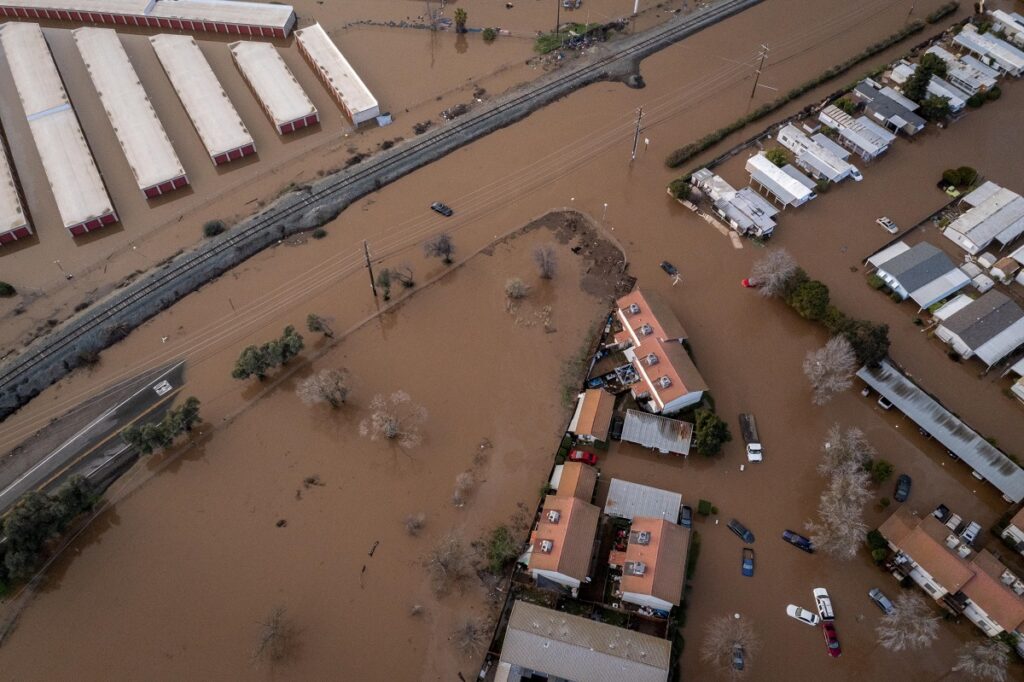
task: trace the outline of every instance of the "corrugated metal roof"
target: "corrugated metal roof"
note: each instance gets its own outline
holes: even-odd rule
[[[981,475],[1015,503],[1024,500],[1024,471],[1001,452],[884,360],[877,368],[863,367],[857,372],[857,376],[890,401],[898,409]]]
[[[274,46],[269,43],[249,41],[240,41],[229,45],[232,56],[238,68],[276,125],[281,125],[316,114],[317,110]]]
[[[958,336],[972,349],[976,349],[992,339],[1024,317],[1024,310],[1001,291],[991,290],[944,321],[942,326]]]
[[[191,121],[211,157],[255,143],[195,40],[192,36],[161,34],[149,38],[154,50]]]
[[[82,12],[100,13],[142,17],[146,16],[226,23],[273,28],[288,29],[294,21],[294,12],[292,6],[269,2],[246,2],[238,0],[3,0],[3,6]]]
[[[113,212],[113,206],[83,132],[68,98],[51,53],[38,24],[10,22],[0,26],[0,40],[35,143],[64,226],[69,227]]]
[[[18,229],[27,226],[27,219],[18,193],[13,170],[8,161],[8,155],[2,139],[0,139],[0,234]]]
[[[511,665],[568,680],[583,682],[660,682],[667,680],[671,661],[671,644],[667,641],[633,631],[542,607],[518,600],[513,607],[503,645],[500,660]],[[514,669],[510,679],[519,679]]]
[[[622,440],[657,449],[661,452],[688,455],[693,428],[691,424],[657,415],[635,410],[627,410],[621,438]]]
[[[681,494],[619,479],[612,478],[604,509],[605,514],[631,520],[636,517],[644,517],[663,518],[672,522],[677,522],[682,504]]]
[[[140,189],[145,189],[184,175],[185,171],[114,29],[80,28],[71,32],[106,113]]]
[[[805,202],[812,197],[813,191],[807,186],[814,187],[814,183],[790,166],[791,170],[780,168],[766,158],[762,152],[747,159],[746,170],[751,174],[752,178],[771,192],[785,205]],[[803,180],[798,180],[797,175],[803,176]]]
[[[379,111],[378,102],[358,74],[319,23],[294,32],[300,45],[338,97],[352,113],[353,118],[362,120],[360,114],[367,112],[376,115],[375,111]]]

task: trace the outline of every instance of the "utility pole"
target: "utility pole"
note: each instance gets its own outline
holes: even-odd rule
[[[556,0],[556,17],[555,32],[557,36],[560,26],[560,18],[561,0]]]
[[[368,270],[370,279],[371,287],[375,300],[378,295],[373,271],[368,249],[367,241],[365,239],[363,242],[366,266]]]
[[[768,46],[765,44],[761,44],[760,63],[756,72],[754,84],[751,92],[750,99],[753,99],[758,85],[760,75],[761,75],[765,60],[769,50]]]
[[[641,127],[642,113],[642,106],[640,106],[638,110],[638,115],[637,117],[635,131],[631,155],[631,162],[635,160]]]

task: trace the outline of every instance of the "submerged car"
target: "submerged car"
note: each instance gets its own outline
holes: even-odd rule
[[[755,554],[753,549],[749,548],[743,548],[742,553],[742,563],[741,565],[742,575],[746,577],[751,577],[754,575],[755,565]]]
[[[823,621],[829,621],[834,620],[834,613],[830,597],[826,589],[820,588],[814,588],[812,592],[814,597],[818,613],[820,617]]]
[[[737,643],[733,645],[732,654],[732,665],[735,670],[740,671],[744,670],[745,664],[745,652],[743,646]]]
[[[673,264],[668,261],[661,261],[660,266],[667,274],[671,276],[675,276],[679,274],[678,270]]]
[[[445,204],[441,202],[435,202],[430,205],[430,209],[436,212],[447,217],[451,217],[453,215],[453,211],[450,207]]]
[[[744,541],[746,544],[753,544],[755,540],[754,534],[736,519],[732,519],[728,524],[728,528]]]
[[[887,596],[878,588],[872,588],[868,594],[872,601],[886,614],[891,614],[894,610],[894,606]]]
[[[827,650],[830,656],[834,658],[841,656],[842,652],[834,624],[830,621],[826,621],[822,623],[822,628]]]
[[[906,474],[901,474],[897,480],[894,496],[894,500],[898,502],[905,502],[908,498],[911,490],[912,480],[910,476]]]
[[[887,231],[892,234],[896,234],[898,231],[898,226],[889,218],[884,216],[876,219],[876,223],[882,227]]]
[[[596,454],[591,452],[574,449],[568,453],[568,460],[572,461],[585,463],[593,466],[597,464],[598,458]]]
[[[820,618],[815,614],[807,610],[792,604],[789,604],[786,608],[787,615],[803,623],[814,627],[820,623]]]
[[[760,284],[755,280],[751,278],[745,278],[741,280],[741,286],[745,288],[759,288]]]
[[[810,539],[795,532],[787,529],[783,532],[782,537],[783,540],[808,553],[815,553]]]
[[[693,511],[691,507],[687,505],[682,505],[680,512],[680,525],[686,528],[692,528]]]

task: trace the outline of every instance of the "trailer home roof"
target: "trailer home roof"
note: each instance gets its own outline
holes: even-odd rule
[[[273,121],[278,126],[316,114],[317,110],[275,47],[271,43],[241,41],[228,45],[237,66]]]
[[[75,29],[72,34],[106,113],[141,190],[184,176],[185,171],[114,29],[90,28]]]
[[[0,27],[0,40],[33,137],[64,226],[70,228],[114,212],[113,206],[62,82],[40,26],[36,24],[12,22]]]
[[[191,36],[162,34],[149,38],[154,50],[191,121],[211,157],[235,149],[254,144],[252,138],[195,40]]]
[[[315,24],[309,27],[296,31],[295,34],[301,47],[325,80],[333,90],[336,97],[342,102],[355,119],[359,112],[371,111],[378,108],[377,100],[320,24]]]

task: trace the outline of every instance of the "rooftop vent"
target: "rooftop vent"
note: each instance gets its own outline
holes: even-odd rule
[[[636,535],[635,540],[637,544],[644,545],[649,545],[651,540],[651,533],[648,531],[639,531]]]
[[[639,334],[643,336],[649,335],[653,333],[653,328],[648,324],[643,324],[638,330]]]
[[[672,380],[667,376],[663,376],[658,379],[659,385],[663,388],[669,388],[672,384]]]
[[[957,554],[962,558],[965,558],[970,555],[972,551],[967,544],[961,544],[957,550]]]
[[[631,303],[628,308],[629,313],[633,315],[639,314],[641,312],[640,307],[637,303]]]
[[[652,366],[657,365],[659,361],[658,357],[655,353],[651,353],[646,356],[645,362],[648,366]]]
[[[549,540],[542,540],[540,544],[540,550],[542,553],[549,554],[553,551],[553,541]]]
[[[560,518],[560,511],[553,509],[547,512],[547,519],[549,522],[554,524],[559,522]]]
[[[1017,579],[1014,573],[1008,569],[1007,569],[1002,572],[1000,578],[1001,582],[1006,585],[1012,585]]]
[[[1024,596],[1024,582],[1018,580],[1012,585],[1011,589],[1019,596]]]
[[[951,534],[946,537],[945,543],[948,548],[956,548],[960,543],[959,538],[956,534]]]

